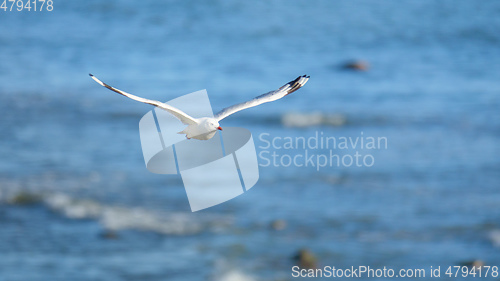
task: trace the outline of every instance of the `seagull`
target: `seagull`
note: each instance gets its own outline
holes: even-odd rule
[[[222,130],[219,121],[235,113],[248,108],[254,107],[258,105],[280,99],[296,91],[303,86],[309,80],[310,76],[305,75],[301,76],[277,89],[261,95],[251,100],[228,107],[223,109],[213,117],[209,117],[195,118],[187,114],[179,109],[164,103],[139,97],[125,92],[110,86],[103,82],[93,75],[89,74],[92,79],[102,86],[108,89],[131,99],[158,107],[168,112],[181,121],[183,124],[188,126],[183,131],[177,132],[180,134],[185,134],[187,139],[207,140],[212,138],[218,130]]]

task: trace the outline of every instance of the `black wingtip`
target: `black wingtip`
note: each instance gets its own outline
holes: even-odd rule
[[[287,95],[292,93],[296,91],[304,85],[306,83],[302,84],[298,83],[298,82],[301,78],[305,78],[307,79],[311,76],[305,75],[303,75],[296,78],[296,79],[288,83],[287,85],[290,85],[291,87],[288,91]]]

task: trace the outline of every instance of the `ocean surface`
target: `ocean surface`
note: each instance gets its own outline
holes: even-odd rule
[[[444,275],[445,268],[478,259],[491,266],[500,266],[500,1],[287,1],[283,0],[263,1],[129,1],[53,1],[53,11],[0,11],[0,281],[57,280],[231,280],[292,280],[293,257],[301,248],[312,252],[319,266],[414,269],[442,266],[441,277],[432,280],[457,280]],[[88,77],[89,72],[117,88],[143,97],[165,101],[206,88],[215,111],[279,87],[303,73],[312,76],[305,87],[281,100],[241,112],[221,121],[221,126],[245,127],[252,132],[259,157],[260,180],[250,191],[221,205],[192,214],[180,176],[151,174],[144,165],[137,123],[152,107],[126,99],[99,86]],[[314,140],[323,137],[360,139],[385,138],[385,144],[373,150],[356,146],[335,149],[297,146],[284,150],[285,138],[294,140],[301,137]],[[288,165],[288,158],[306,154],[312,155],[362,155],[367,162],[359,165]],[[366,71],[349,70],[342,66],[355,59],[369,65]],[[277,165],[269,156],[276,153]],[[480,280],[499,280],[491,276]]]

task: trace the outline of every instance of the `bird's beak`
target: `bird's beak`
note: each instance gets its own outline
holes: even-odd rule
[[[222,131],[223,130],[220,126],[218,127],[217,128],[217,129]]]

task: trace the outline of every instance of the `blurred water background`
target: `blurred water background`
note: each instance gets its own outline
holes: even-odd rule
[[[496,1],[214,1],[96,1],[55,1],[53,12],[0,12],[0,280],[291,280],[292,256],[303,247],[316,255],[318,266],[332,265],[341,268],[362,265],[374,267],[409,268],[445,267],[479,259],[490,265],[500,266],[500,31],[500,2]],[[154,175],[144,168],[137,123],[150,107],[124,98],[95,84],[88,76],[89,71],[115,87],[148,98],[165,101],[202,89],[207,89],[214,111],[276,88],[304,73],[312,76],[305,88],[282,100],[239,113],[223,121],[221,125],[245,127],[252,131],[259,153],[265,144],[258,137],[267,132],[272,137],[314,136],[317,131],[327,136],[363,136],[387,137],[388,148],[371,151],[376,163],[371,167],[266,167],[260,167],[260,180],[252,190],[224,204],[192,214],[179,176]],[[367,71],[345,70],[341,65],[350,60],[363,60],[370,66]],[[282,231],[270,227],[277,219]],[[298,149],[285,152],[293,155],[305,152]],[[298,127],[293,124],[310,119]]]

